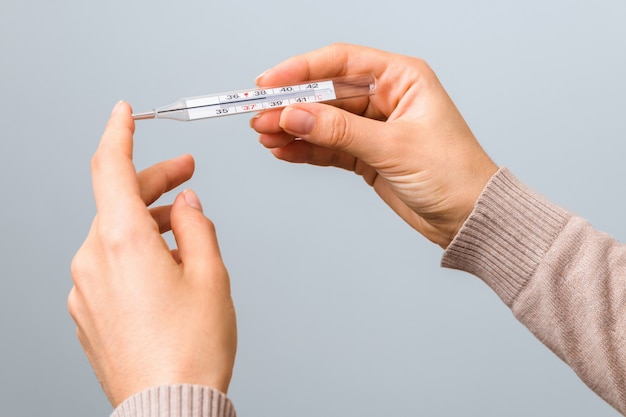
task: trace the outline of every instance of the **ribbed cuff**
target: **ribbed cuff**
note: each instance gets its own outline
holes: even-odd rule
[[[517,180],[507,168],[501,168],[490,180],[477,202],[474,210],[444,254],[440,265],[444,267],[462,270],[477,276],[490,286],[505,303],[510,307],[523,287],[535,271],[539,263],[557,236],[571,216],[568,212],[544,199]]]
[[[235,409],[229,398],[223,393],[206,386],[180,384],[174,385],[153,387],[140,392],[128,398],[116,408],[111,417],[236,417]]]

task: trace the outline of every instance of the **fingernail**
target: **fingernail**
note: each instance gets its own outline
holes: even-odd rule
[[[255,122],[261,118],[261,114],[263,113],[257,113],[256,115],[251,118],[249,123],[250,127],[254,129],[254,126]]]
[[[189,189],[183,191],[183,197],[186,203],[191,207],[197,210],[202,212],[203,210],[201,203],[198,197],[195,192]]]
[[[315,125],[315,116],[308,112],[298,108],[291,108],[287,107],[283,112],[280,119],[280,127],[292,134],[299,135],[308,135],[313,129]]]
[[[124,102],[124,100],[119,100],[115,105],[112,110],[111,115],[115,114],[120,108],[121,106]]]
[[[255,83],[258,85],[261,80],[270,70],[271,69],[267,69],[255,78]]]

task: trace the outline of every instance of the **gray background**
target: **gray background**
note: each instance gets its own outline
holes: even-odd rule
[[[508,166],[527,184],[621,240],[626,236],[623,147],[626,106],[626,4],[623,0],[573,1],[327,1],[308,2],[282,1],[43,1],[1,0],[0,5],[0,245],[0,415],[5,416],[107,416],[111,410],[76,340],[74,325],[66,311],[70,260],[86,235],[94,212],[88,164],[114,102],[125,98],[140,112],[185,96],[248,88],[257,74],[288,57],[342,40],[424,58],[432,65],[485,148],[499,164]],[[138,168],[184,153],[193,153],[198,166],[190,185],[199,193],[208,215],[215,221],[232,280],[240,331],[238,358],[230,393],[241,416],[529,416],[613,416],[618,414],[581,383],[572,371],[530,335],[482,282],[467,274],[439,268],[441,252],[396,217],[357,176],[335,169],[292,165],[276,160],[259,145],[245,115],[198,122],[144,121],[136,131],[136,161]]]

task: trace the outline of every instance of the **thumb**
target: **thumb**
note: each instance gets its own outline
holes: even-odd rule
[[[195,192],[188,189],[179,194],[172,205],[170,216],[171,226],[178,248],[178,255],[185,268],[203,268],[222,261],[214,225],[212,221],[203,214],[201,204]]]
[[[285,108],[282,112],[279,123],[280,127],[286,132],[316,145],[346,152],[375,167],[378,161],[384,160],[391,147],[391,142],[396,135],[392,135],[390,124],[357,115],[330,105],[315,103],[310,103],[303,105],[292,105]]]

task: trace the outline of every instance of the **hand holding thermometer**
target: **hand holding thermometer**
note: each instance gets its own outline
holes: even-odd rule
[[[180,99],[169,105],[157,108],[147,112],[132,114],[135,120],[158,118],[188,121],[284,107],[296,103],[320,102],[371,95],[375,93],[376,87],[376,79],[373,74],[361,74],[307,82],[294,85],[265,88],[258,88]]]

